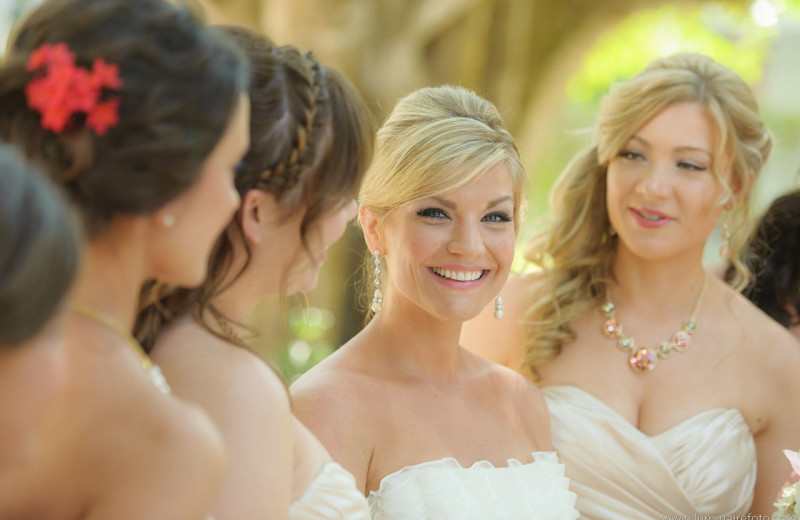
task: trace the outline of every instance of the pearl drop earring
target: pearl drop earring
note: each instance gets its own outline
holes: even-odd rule
[[[375,276],[373,280],[375,287],[371,309],[374,313],[379,313],[382,309],[383,296],[380,287],[380,276],[381,272],[380,263],[381,250],[377,249],[373,252],[374,256],[374,268],[373,272]]]
[[[493,314],[495,319],[501,319],[504,315],[504,311],[503,298],[499,295],[494,298],[493,310],[494,310]]]

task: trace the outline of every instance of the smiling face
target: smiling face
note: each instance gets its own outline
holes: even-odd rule
[[[678,103],[669,106],[640,128],[609,163],[607,175],[607,201],[609,218],[619,237],[619,248],[641,258],[660,259],[688,254],[701,259],[705,243],[715,226],[721,212],[716,202],[723,189],[712,171],[717,143],[717,132],[712,119],[701,105],[694,103]]]
[[[507,278],[514,255],[515,229],[513,221],[515,202],[511,175],[505,163],[498,163],[471,183],[459,189],[404,205],[392,211],[378,227],[369,247],[380,249],[385,257],[387,275],[383,312],[390,312],[394,309],[417,309],[444,321],[464,321],[476,316],[501,289]],[[362,226],[366,222],[362,214]]]

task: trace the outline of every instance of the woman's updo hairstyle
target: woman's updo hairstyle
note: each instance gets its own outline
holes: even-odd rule
[[[114,214],[135,215],[151,213],[193,185],[204,161],[220,139],[242,94],[247,92],[248,75],[246,62],[233,45],[203,24],[196,11],[181,3],[157,0],[48,0],[24,19],[13,33],[0,75],[0,139],[15,143],[34,164],[62,185],[80,209],[89,237],[100,234]],[[37,72],[25,69],[32,54],[44,44],[65,44],[74,55],[75,66],[89,71],[97,59],[117,67],[122,86],[113,94],[119,98],[118,121],[98,136],[80,114],[73,115],[64,130],[57,132],[44,128],[41,114],[30,107],[25,91]]]
[[[29,340],[45,327],[63,300],[74,279],[80,260],[81,241],[77,226],[69,212],[66,203],[52,183],[23,160],[14,148],[0,143],[0,350],[16,346]]]

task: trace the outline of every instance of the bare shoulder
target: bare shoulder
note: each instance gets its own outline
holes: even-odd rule
[[[522,324],[523,318],[540,287],[542,276],[540,272],[512,275],[499,295],[503,298],[503,316],[500,320],[494,317],[493,301],[475,318],[465,323],[461,335],[461,343],[467,349],[485,358],[510,368],[517,369],[523,354],[525,339]]]
[[[354,475],[359,489],[365,490],[369,464],[374,450],[375,426],[380,422],[375,404],[381,401],[375,379],[363,371],[358,364],[351,362],[348,344],[300,377],[290,386],[294,415],[314,434],[328,451],[332,458]]]
[[[312,431],[323,429],[333,429],[340,425],[352,424],[352,420],[356,419],[365,413],[364,411],[371,401],[370,396],[374,380],[349,361],[348,344],[337,351],[297,379],[290,387],[292,402],[295,413]]]
[[[154,349],[154,359],[160,364],[176,395],[200,407],[211,417],[221,433],[227,449],[227,464],[225,481],[213,509],[215,517],[246,518],[288,509],[291,492],[293,459],[293,424],[288,389],[279,373],[253,352],[218,338],[193,321],[184,321],[181,325],[168,331]]]
[[[157,343],[153,352],[153,359],[161,368],[177,395],[191,402],[199,404],[214,415],[244,413],[249,415],[255,411],[264,412],[285,412],[288,418],[290,408],[287,386],[276,370],[253,352],[245,348],[233,345],[214,336],[195,324],[184,324],[180,329],[172,330]]]
[[[800,341],[786,329],[739,293],[725,286],[726,290],[724,297],[725,306],[736,324],[735,332],[737,336],[741,338],[742,345],[745,349],[749,362],[763,362],[774,366],[781,365],[796,366],[792,364],[800,361]]]
[[[733,318],[734,325],[729,333],[733,341],[738,341],[738,352],[747,377],[760,382],[750,392],[755,396],[762,396],[763,402],[758,403],[760,407],[766,408],[781,403],[785,396],[797,395],[800,390],[800,380],[797,376],[800,371],[800,341],[785,328],[762,311],[743,296],[726,286],[727,291],[724,296],[724,303],[726,310]]]
[[[501,365],[478,358],[479,372],[485,381],[486,388],[495,388],[498,400],[504,404],[509,405],[508,410],[510,414],[509,421],[519,423],[535,441],[539,450],[552,450],[548,409],[542,393],[537,385],[517,372]]]
[[[732,291],[724,296],[728,311],[732,314],[736,323],[732,341],[738,341],[736,352],[742,375],[741,380],[749,407],[745,413],[755,437],[758,472],[752,511],[770,511],[776,492],[785,480],[788,471],[786,461],[781,452],[782,447],[794,447],[797,440],[797,432],[800,428],[800,411],[796,397],[800,392],[800,342],[786,329],[763,312],[741,295]]]
[[[99,487],[95,518],[200,518],[208,512],[221,482],[224,462],[224,448],[218,432],[208,417],[198,408],[184,403],[173,397],[161,394],[145,380],[141,388],[129,387],[121,392],[118,387],[114,398],[107,400],[108,407],[98,415],[96,427],[103,434],[94,436],[90,453],[84,455]]]

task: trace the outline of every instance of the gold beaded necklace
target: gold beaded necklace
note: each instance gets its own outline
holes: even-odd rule
[[[153,385],[163,394],[169,394],[171,390],[164,376],[159,367],[155,365],[136,339],[133,336],[118,320],[109,314],[94,307],[85,304],[77,303],[70,304],[70,310],[87,318],[107,328],[119,336],[127,344],[137,357],[142,367],[149,377]]]
[[[606,320],[603,325],[602,330],[606,337],[617,340],[617,345],[622,351],[630,353],[628,361],[631,369],[637,373],[646,373],[655,369],[659,358],[665,359],[669,357],[673,351],[684,352],[691,346],[691,337],[697,329],[696,317],[708,284],[708,276],[705,275],[702,287],[690,318],[684,321],[682,328],[673,334],[670,340],[662,341],[657,348],[653,349],[646,347],[637,346],[635,339],[631,336],[625,334],[622,323],[617,319],[615,306],[611,299],[610,292],[607,293],[607,302],[601,306],[601,311]]]

